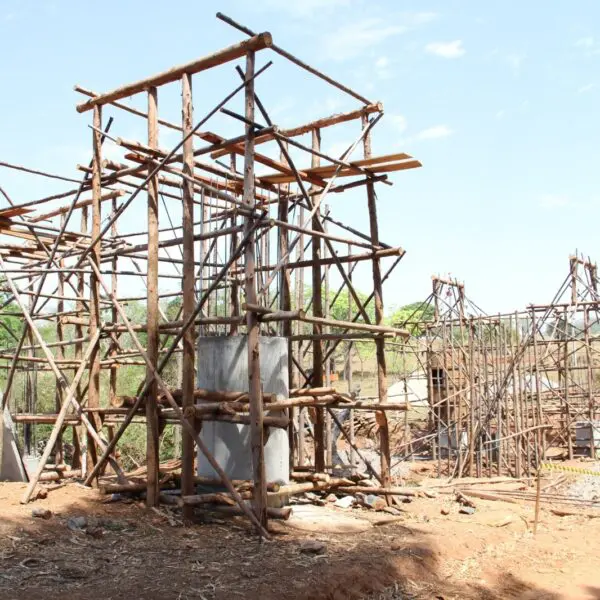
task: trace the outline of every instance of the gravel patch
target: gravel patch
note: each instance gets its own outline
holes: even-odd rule
[[[593,463],[586,463],[584,468],[598,472],[599,476],[587,475],[582,475],[578,476],[577,480],[570,485],[567,491],[569,495],[580,499],[600,504],[600,461]]]

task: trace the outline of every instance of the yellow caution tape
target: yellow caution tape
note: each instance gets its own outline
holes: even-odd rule
[[[588,469],[581,468],[553,463],[543,462],[541,465],[540,470],[545,470],[543,469],[574,473],[595,476],[600,477],[600,471],[596,471]]]

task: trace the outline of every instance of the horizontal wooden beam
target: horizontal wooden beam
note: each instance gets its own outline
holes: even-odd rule
[[[107,104],[146,90],[152,87],[157,87],[172,82],[180,80],[183,74],[194,74],[245,56],[247,52],[260,50],[272,46],[272,37],[270,33],[263,32],[239,43],[193,61],[170,69],[161,73],[133,83],[127,84],[107,93],[101,94],[83,103],[79,104],[76,108],[79,113],[85,112],[96,106]]]

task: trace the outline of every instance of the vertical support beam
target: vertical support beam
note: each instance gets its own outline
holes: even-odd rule
[[[95,106],[93,110],[93,147],[92,170],[92,216],[91,236],[94,240],[100,234],[101,220],[101,204],[102,140],[102,106]],[[95,343],[90,359],[90,366],[88,396],[88,407],[92,409],[100,407],[100,351],[99,343]],[[90,274],[90,283],[89,328],[89,335],[92,340],[100,326],[100,312],[99,283],[96,274]],[[96,465],[96,449],[92,437],[88,435],[87,462],[89,471]],[[100,269],[100,244],[96,244],[91,251],[91,259]],[[90,421],[96,431],[100,431],[101,427],[97,413],[91,413]]]
[[[255,514],[261,526],[267,527],[267,495],[264,458],[264,439],[262,393],[260,377],[259,326],[257,314],[247,310],[246,318],[248,350],[248,381],[251,445],[254,487],[253,506]],[[245,85],[245,115],[247,122],[245,128],[245,137],[243,203],[250,208],[255,208],[254,154],[254,142],[255,134],[254,127],[248,124],[254,121],[255,103],[254,82],[255,52],[248,52],[246,58]],[[256,240],[252,233],[245,250],[245,286],[246,302],[256,305],[257,299],[255,262]],[[246,216],[245,232],[248,233],[254,225],[254,217]]]
[[[238,316],[240,313],[239,291],[238,268],[240,263],[236,260],[232,266],[232,271],[236,273],[233,277],[233,281],[231,282],[230,305],[230,316]],[[237,173],[236,162],[236,154],[231,152],[230,159],[230,169],[232,173]],[[230,253],[233,253],[238,243],[238,238],[236,232],[231,235]],[[229,336],[237,335],[238,331],[238,323],[232,323],[230,327]],[[234,227],[236,223],[237,216],[232,216],[231,221],[231,226]]]
[[[349,456],[351,472],[355,473],[356,461],[354,448],[355,442],[355,434],[354,409],[349,409],[349,441],[350,445]],[[352,365],[353,343],[350,339],[347,346],[346,365],[346,374],[348,394],[353,395],[353,372]],[[354,315],[352,294],[348,293],[348,299],[347,320],[351,321]],[[352,283],[352,269],[350,261],[347,265],[347,272],[348,280]],[[350,257],[353,249],[352,244],[348,243],[347,248],[347,253]]]
[[[297,388],[298,384],[297,370],[293,362],[293,344],[290,340],[293,326],[292,321],[283,320],[279,326],[281,335],[288,339],[288,381],[289,389]],[[291,274],[290,269],[282,268],[279,273],[279,310],[288,311],[292,310],[291,293]],[[278,219],[283,222],[288,223],[289,203],[288,197],[289,191],[289,184],[285,183],[279,186],[278,213]],[[288,431],[290,471],[293,471],[295,438],[294,431],[296,419],[295,410],[292,406],[289,410],[290,423]],[[289,245],[289,236],[287,227],[279,227],[278,234],[278,262],[288,255]],[[287,164],[286,154],[281,150],[279,159],[282,163]],[[287,141],[282,142],[287,151]],[[289,262],[289,257],[284,262]]]
[[[321,238],[317,236],[312,236],[312,288],[313,316],[318,317],[323,317],[322,288],[322,272],[320,263],[321,255]],[[325,424],[323,408],[315,408],[314,440],[315,460],[315,472],[323,472],[325,468],[325,451],[324,436]],[[313,324],[313,333],[316,337],[313,341],[313,371],[311,383],[313,387],[320,387],[324,386],[323,369],[323,345],[320,337],[323,332],[322,324]],[[321,142],[320,129],[312,129],[312,149],[320,152]],[[312,229],[320,232],[320,209],[315,212],[312,221]],[[312,154],[311,166],[314,168],[320,166],[320,159],[318,155]],[[319,204],[320,196],[315,196],[314,203]]]
[[[570,276],[571,298],[571,304],[576,305],[578,297],[577,290],[577,283],[578,261],[578,257],[570,257]]]
[[[391,483],[390,467],[391,463],[388,421],[385,411],[376,412],[378,427],[380,450],[382,483],[384,487],[389,487]],[[378,394],[379,403],[387,403],[387,374],[385,354],[385,341],[383,335],[375,340],[376,347]],[[381,271],[379,258],[374,257],[372,263],[374,291],[375,317],[375,323],[379,325],[383,324],[384,317],[383,310],[383,299]],[[375,246],[379,246],[378,220],[374,184],[370,182],[366,184],[369,218],[371,243]],[[363,139],[364,158],[371,158],[371,135],[369,130]],[[363,129],[368,126],[368,117],[363,114],[362,121]]]
[[[60,298],[57,302],[57,312],[60,314],[65,310],[63,296],[64,298],[64,275],[61,271],[58,275],[58,282],[57,293]],[[58,434],[55,446],[55,463],[59,464],[63,462],[63,451],[62,428]],[[58,380],[56,380],[55,397],[55,401],[56,413],[60,412],[62,395],[62,391]],[[64,332],[63,323],[60,316],[56,320],[56,336],[59,343],[64,341]],[[57,359],[60,360],[64,359],[64,349],[60,344],[57,348]],[[65,265],[65,261],[61,258],[58,262],[58,266],[62,269]],[[61,228],[65,220],[65,215],[61,215]]]
[[[183,242],[183,280],[182,284],[183,298],[182,318],[185,323],[190,319],[195,309],[194,266],[194,236],[193,223],[194,191],[192,181],[194,173],[193,138],[190,134],[193,126],[192,80],[190,74],[185,73],[182,77],[182,134],[186,139],[183,145],[183,171],[186,176],[183,182],[182,232]],[[184,411],[189,406],[193,405],[193,394],[195,387],[195,370],[194,323],[185,332],[183,338],[182,383],[182,403]],[[188,430],[184,429],[182,433],[182,495],[190,495],[194,493],[194,439]],[[191,520],[194,511],[193,507],[185,505],[183,509],[183,516],[186,521]]]
[[[593,364],[591,342],[589,329],[590,331],[589,307],[584,307],[584,337],[586,360],[586,380],[588,407],[588,416],[590,423],[590,457],[595,460],[596,458],[595,412],[594,384],[593,369]]]
[[[325,430],[326,464],[329,468],[333,468],[333,459],[334,455],[333,448],[332,416],[328,410],[325,414]],[[324,295],[324,317],[330,318],[329,270],[329,266],[325,264],[323,277]],[[324,384],[327,388],[331,386],[331,363],[335,360],[331,357],[325,359],[324,370]],[[328,258],[328,248],[326,243],[323,249],[324,259]],[[327,221],[323,221],[322,226],[323,232],[327,234]],[[324,335],[330,333],[330,326],[324,326],[323,331]],[[329,207],[325,204],[324,209],[325,216],[329,216]]]
[[[305,444],[306,407],[298,407],[298,466],[305,466],[306,451]],[[304,268],[300,267],[295,272],[296,296],[296,309],[304,309]],[[300,262],[304,260],[304,248],[305,240],[304,233],[301,232],[297,246],[296,262]],[[302,341],[298,341],[296,346],[298,366],[304,367],[302,358],[303,354],[302,349]],[[300,205],[298,219],[298,225],[301,226],[304,222],[304,208]],[[296,332],[299,336],[303,331],[303,324],[299,319],[296,323]],[[295,380],[299,386],[300,378],[299,370],[295,368]]]
[[[110,406],[117,395],[119,365],[114,363],[110,365],[109,374],[109,404]],[[112,272],[111,275],[111,292],[116,298],[118,294],[118,257],[116,254],[111,261]],[[115,217],[118,207],[116,197],[111,202],[111,216],[114,220],[111,225],[111,241],[116,242],[118,231]],[[117,333],[113,333],[111,337],[109,356],[112,358],[117,356],[119,346]],[[119,318],[118,313],[114,305],[111,309],[111,322],[117,325]],[[112,423],[107,425],[107,436],[109,441],[113,438],[115,426]]]
[[[82,471],[82,476],[86,474],[87,460],[83,457],[88,455],[85,448],[86,433],[84,426],[79,426],[72,429],[74,452],[72,463],[73,468],[81,467]],[[83,298],[85,293],[85,276],[82,272],[77,275],[77,295],[78,299],[75,304],[77,313],[80,314],[84,311],[84,302],[78,298]],[[80,230],[82,234],[88,235],[88,222],[89,210],[87,206],[83,206],[80,212]],[[83,354],[83,342],[76,342],[75,347],[75,360],[80,361]],[[79,324],[75,324],[75,335],[76,339],[82,339],[84,334],[83,327]],[[81,385],[78,384],[76,391],[76,401],[82,405],[82,392]]]
[[[37,412],[37,407],[35,401],[35,390],[36,380],[34,366],[31,362],[26,366],[25,379],[25,411],[30,414]],[[34,447],[34,438],[35,426],[31,423],[25,423],[23,431],[25,452],[30,455],[35,455],[37,451]],[[33,357],[35,353],[33,349],[34,343],[34,336],[32,331],[28,328],[27,338],[29,349],[27,352],[27,357]],[[30,296],[28,302],[30,313],[34,306],[34,298]],[[29,287],[33,286],[33,277],[28,277]]]
[[[564,403],[566,415],[565,418],[565,431],[567,443],[568,456],[571,461],[574,454],[571,433],[572,418],[571,413],[570,387],[569,376],[573,377],[570,368],[569,339],[571,335],[571,326],[569,320],[569,315],[567,307],[565,305],[563,316],[564,327],[563,362],[564,384]],[[540,432],[540,439],[542,439],[543,432]]]
[[[148,222],[147,279],[147,354],[151,365],[146,368],[146,379],[152,379],[158,363],[159,338],[158,331],[159,311],[158,284],[158,244],[159,240],[158,225],[158,206],[159,202],[158,181],[157,173],[148,182],[147,210]],[[159,501],[159,431],[157,405],[158,386],[157,381],[153,380],[146,397],[146,449],[147,471],[147,488],[146,503],[148,507],[157,506]],[[157,87],[151,87],[148,91],[148,147],[153,148],[158,148],[158,108]]]
[[[540,372],[541,364],[539,358],[539,354],[537,341],[538,335],[538,327],[536,319],[536,313],[533,307],[531,313],[533,344],[534,365],[535,371],[536,399],[536,406],[532,410],[534,417],[532,422],[532,426],[539,425],[543,422],[542,416],[541,381]],[[539,459],[545,458],[545,451],[542,439],[542,432],[535,433],[538,458],[536,468],[539,468]]]

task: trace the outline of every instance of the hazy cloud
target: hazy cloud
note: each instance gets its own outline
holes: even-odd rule
[[[386,115],[386,120],[392,124],[398,133],[403,133],[407,127],[407,123],[406,118],[402,115]]]
[[[430,22],[438,17],[438,13],[432,12],[404,12],[383,18],[377,17],[365,17],[355,21],[341,24],[337,29],[333,30],[323,37],[322,51],[327,59],[340,61],[355,58],[383,43],[390,38],[401,35],[412,29]]]
[[[558,208],[564,207],[569,205],[570,203],[569,199],[566,196],[557,194],[545,194],[539,197],[538,203],[540,207],[549,209]]]
[[[594,83],[589,83],[578,88],[577,92],[580,94],[586,93],[590,91],[596,87]]]
[[[433,42],[426,45],[425,50],[426,52],[443,58],[451,59],[463,57],[466,52],[463,46],[462,40],[456,40],[451,42]]]
[[[351,23],[338,29],[327,36],[324,41],[324,50],[327,57],[332,60],[342,61],[362,55],[365,51],[384,42],[388,38],[405,33],[408,28],[404,25],[391,25],[382,18],[370,18]]]
[[[594,47],[595,44],[594,37],[590,36],[586,37],[584,37],[577,40],[574,45],[577,47],[586,48],[590,48]]]
[[[439,125],[431,127],[425,129],[416,134],[415,139],[420,140],[424,140],[437,139],[451,136],[455,132],[451,128],[446,125]]]

